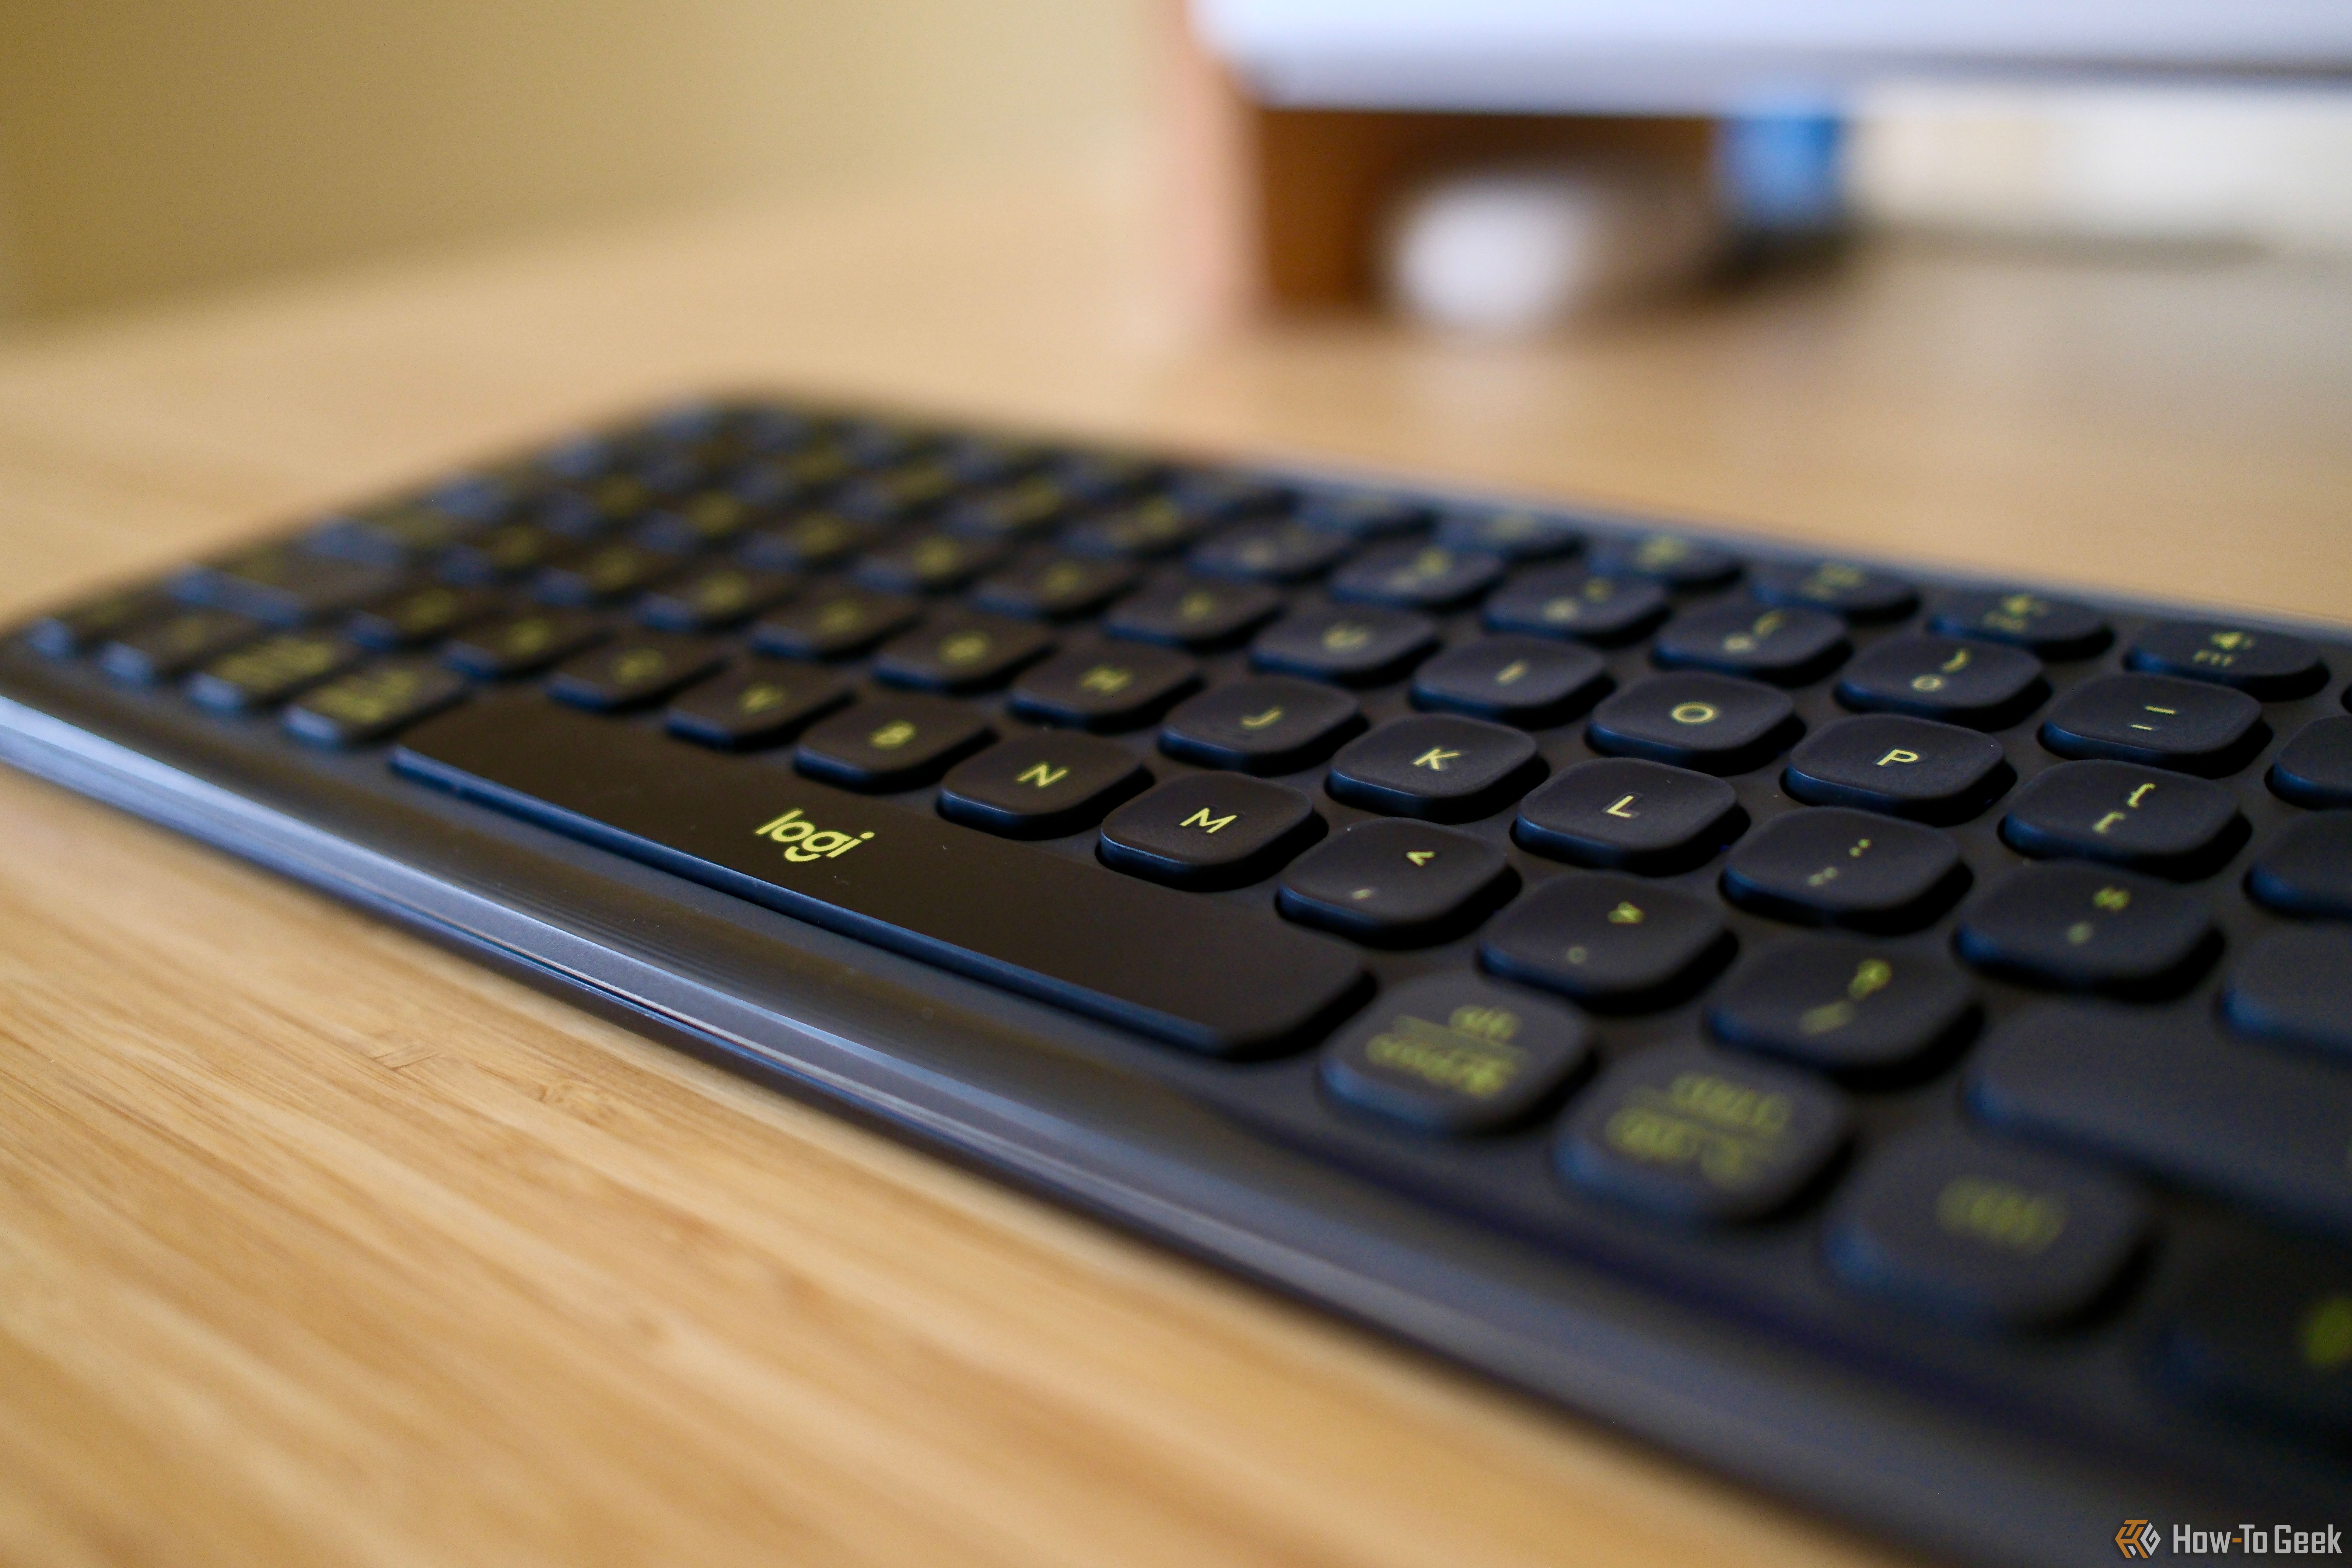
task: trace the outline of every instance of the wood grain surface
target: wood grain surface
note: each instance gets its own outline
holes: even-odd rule
[[[1643,1449],[640,1041],[241,865],[13,774],[0,776],[0,1558],[17,1563],[1806,1564],[1891,1562],[1889,1552]],[[1535,346],[1465,347],[1337,320],[1199,341],[1164,303],[1159,237],[1110,194],[1035,189],[803,212],[745,211],[125,318],[0,347],[0,615],[593,416],[698,388],[769,386],[1209,450],[1303,455],[1685,511],[1826,544],[2320,616],[2351,609],[2352,294],[2321,271],[1889,251],[1829,275]]]

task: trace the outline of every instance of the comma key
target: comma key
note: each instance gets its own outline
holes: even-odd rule
[[[1454,830],[1402,820],[1377,820],[1359,824],[1304,854],[1283,873],[1276,905],[1286,916],[1372,945],[1396,947],[1423,945],[1450,938],[1473,927],[1517,889],[1518,879],[1501,851],[1484,840]]]
[[[1166,783],[1119,807],[1104,822],[1097,848],[1098,858],[1116,869],[1171,886],[1198,890],[1241,886],[1262,879],[1325,834],[1327,826],[1305,795],[1289,787],[1236,774],[1194,774]]]
[[[1590,1028],[1577,1014],[1538,998],[1470,975],[1432,975],[1393,988],[1324,1047],[1318,1065],[1324,1090],[1344,1104],[1423,1132],[1456,1136],[1497,1131],[1528,1121],[1588,1072],[1592,1059]]]

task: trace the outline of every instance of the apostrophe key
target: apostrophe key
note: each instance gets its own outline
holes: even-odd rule
[[[1908,583],[1846,563],[1824,562],[1808,565],[1762,563],[1751,569],[1749,587],[1756,598],[1769,605],[1806,606],[1830,611],[1853,623],[1876,623],[1904,618],[1917,605],[1917,593]]]
[[[2103,757],[2220,777],[2244,766],[2270,736],[2258,701],[2231,689],[2160,676],[2111,674],[2071,689],[2053,705],[2039,732],[2042,745],[2059,755],[2080,759]]]
[[[1327,826],[1307,796],[1293,788],[1240,775],[1218,774],[1181,777],[1158,786],[1112,813],[1102,826],[1097,853],[1106,864],[1130,874],[1179,888],[1198,890],[1243,886],[1264,879],[1323,835]]]
[[[2045,659],[2068,660],[2093,658],[2113,641],[2113,630],[2102,614],[2083,605],[2018,592],[1957,592],[1940,595],[1930,607],[1929,628],[1952,637],[2000,642],[2021,647]]]
[[[1160,745],[1168,754],[1203,765],[1267,774],[1293,772],[1320,761],[1366,726],[1359,702],[1346,692],[1317,683],[1283,677],[1263,677],[1235,682],[1187,700],[1171,711],[1160,730]]]
[[[2178,1307],[2162,1342],[2164,1374],[2183,1395],[2264,1421],[2285,1424],[2339,1438],[2352,1432],[2352,1253],[2272,1241],[2245,1243],[2210,1263]]]
[[[724,750],[748,750],[787,742],[817,719],[845,705],[850,699],[851,682],[835,671],[806,664],[758,660],[727,676],[692,687],[671,702],[664,722],[671,734]]]
[[[1580,865],[1664,875],[1702,864],[1744,831],[1749,820],[1732,786],[1713,776],[1637,759],[1598,759],[1571,765],[1521,801],[1512,837],[1525,848]]]
[[[1415,612],[1368,605],[1298,610],[1259,634],[1251,644],[1251,661],[1257,668],[1356,686],[1379,685],[1403,675],[1436,648],[1439,630],[1433,622]]]
[[[852,657],[915,625],[922,614],[916,601],[906,597],[846,587],[813,593],[754,623],[750,635],[751,644],[760,651],[788,658],[833,658]]]
[[[1448,609],[1479,596],[1501,576],[1505,563],[1500,555],[1428,545],[1402,544],[1375,548],[1333,574],[1329,586],[1333,597],[1342,600],[1423,610]]]
[[[1485,816],[1517,799],[1540,780],[1545,771],[1533,741],[1521,731],[1449,715],[1398,719],[1349,743],[1333,758],[1326,786],[1334,798],[1382,814],[1456,822]]]
[[[1586,740],[1596,752],[1643,758],[1717,775],[1743,772],[1759,765],[1790,745],[1802,730],[1786,694],[1755,683],[1703,672],[1649,678],[1609,698],[1593,711]]]
[[[1951,838],[1931,828],[1847,808],[1827,807],[1775,816],[1743,839],[1727,858],[1720,885],[1731,902],[1789,921],[1894,933],[1916,929],[1937,918],[1968,885],[1969,874]]]
[[[2293,823],[2260,845],[2247,878],[2247,889],[2259,903],[2285,913],[2308,918],[2352,920],[2352,815],[2328,814]]]
[[[1349,1107],[1425,1133],[1458,1136],[1495,1131],[1523,1122],[1582,1078],[1591,1061],[1589,1027],[1577,1014],[1523,993],[1465,975],[1425,977],[1386,993],[1324,1047],[1318,1066],[1324,1090]]]
[[[724,647],[700,639],[657,633],[631,635],[566,660],[550,674],[549,694],[574,706],[598,711],[615,711],[656,703],[722,668],[728,655]]]
[[[2193,879],[2217,870],[2244,842],[2249,832],[2234,792],[2218,784],[2125,763],[2091,761],[2062,763],[2037,775],[2011,800],[2000,828],[2003,840],[2021,852],[2040,858],[2088,859],[2174,879]]]
[[[1133,643],[1106,642],[1066,649],[1024,671],[1011,687],[1007,703],[1013,711],[1038,722],[1106,731],[1131,729],[1155,721],[1174,702],[1190,694],[1201,685],[1200,668],[1192,658],[1174,650]]]
[[[97,662],[107,674],[127,683],[147,685],[172,679],[198,665],[266,634],[269,625],[238,613],[215,609],[180,609],[125,629],[102,646]]]
[[[1940,1065],[1973,1029],[1980,1012],[1973,986],[1947,959],[1910,949],[1842,939],[1804,938],[1775,944],[1752,955],[1717,994],[1706,1016],[1713,1034],[1726,1043],[1860,1081],[1885,1080]]]
[[[2046,865],[2015,871],[1985,889],[1963,910],[1955,940],[1959,954],[1982,969],[2048,986],[2130,996],[2159,995],[2181,989],[2203,972],[2218,945],[2207,907],[2191,892],[2127,873],[2078,865]]]
[[[1971,819],[2009,789],[2016,776],[1999,741],[1975,731],[1920,719],[1886,715],[1840,720],[1823,727],[1794,748],[1782,775],[1783,786],[1792,797],[1812,805],[1849,806],[1930,823],[1951,824]]]
[[[1130,750],[1106,741],[1067,732],[1015,736],[955,766],[942,781],[938,810],[950,820],[1011,838],[1055,837],[1091,827],[1111,808],[1150,786],[1152,779]]]
[[[1481,948],[1481,963],[1497,975],[1557,991],[1595,1011],[1627,1012],[1651,1010],[1678,1000],[1721,969],[1735,951],[1735,942],[1716,907],[1672,889],[1610,873],[1553,877],[1520,899],[1490,928]]]
[[[2267,776],[2271,790],[2280,797],[2306,807],[2321,809],[2352,807],[2352,717],[2336,716],[2314,721],[2298,731],[2279,752]]]
[[[1412,821],[1379,820],[1358,824],[1301,855],[1282,874],[1277,901],[1284,915],[1378,947],[1420,946],[1458,935],[1477,924],[1517,889],[1517,879],[1501,851],[1485,841],[1456,831]]]
[[[1655,628],[1665,617],[1670,605],[1665,589],[1644,578],[1600,575],[1581,567],[1549,567],[1519,574],[1489,598],[1484,611],[1485,624],[1494,630],[1574,637],[1598,646],[1612,647],[1637,640]]]
[[[510,616],[474,626],[447,645],[442,657],[451,667],[480,679],[509,679],[536,672],[608,638],[611,631],[601,618],[581,610],[541,609]]]
[[[1486,637],[1439,654],[1418,668],[1410,694],[1416,707],[1455,712],[1529,728],[1541,728],[1566,721],[1583,712],[1612,688],[1603,659],[1588,649],[1531,636]]]
[[[1111,636],[1205,651],[1237,643],[1281,611],[1284,598],[1272,588],[1258,583],[1214,583],[1196,578],[1171,577],[1141,591],[1113,607],[1104,626]]]
[[[2352,930],[2339,925],[2291,926],[2268,932],[2239,954],[2231,969],[2223,996],[2223,1017],[2232,1029],[2248,1037],[2330,1054],[2346,1064],[2352,1064]]]
[[[1843,662],[1851,650],[1843,620],[1831,614],[1803,607],[1763,607],[1735,601],[1675,617],[1659,635],[1653,651],[1654,662],[1664,668],[1705,669],[1788,686],[1809,685]]]
[[[186,688],[192,700],[221,712],[240,712],[275,706],[300,691],[353,666],[367,656],[363,647],[329,632],[281,632],[214,659],[188,677]]]
[[[1891,637],[1868,648],[1844,668],[1835,691],[1839,702],[1853,710],[1904,714],[1984,730],[2002,729],[2023,719],[2050,695],[2041,661],[2021,649],[1958,638],[1906,636]]]
[[[2326,684],[2329,672],[2315,648],[2305,640],[2284,634],[2210,622],[2173,622],[2150,626],[2142,631],[2125,656],[2131,669],[2213,682],[2237,689],[2263,700],[2282,700],[2308,695]]]
[[[984,719],[959,703],[931,697],[891,696],[864,701],[816,723],[802,736],[794,753],[795,767],[806,775],[849,789],[870,793],[889,793],[934,781],[955,763],[992,742],[996,732]]]
[[[285,730],[301,740],[330,747],[352,747],[382,740],[463,700],[470,688],[456,672],[418,658],[389,661],[360,669],[311,690],[283,711],[281,721]]]

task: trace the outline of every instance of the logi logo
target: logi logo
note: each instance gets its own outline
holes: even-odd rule
[[[2115,1539],[2120,1553],[2126,1559],[2149,1559],[2155,1556],[2161,1544],[2160,1532],[2151,1521],[2145,1520],[2126,1520],[2119,1529]]]
[[[784,846],[783,856],[787,860],[806,863],[820,858],[837,858],[875,837],[872,830],[854,835],[835,830],[819,830],[797,807],[756,828],[754,834]]]

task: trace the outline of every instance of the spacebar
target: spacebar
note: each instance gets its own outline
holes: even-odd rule
[[[1357,999],[1366,982],[1358,955],[1341,943],[1231,907],[805,780],[772,763],[710,753],[656,733],[523,695],[471,704],[416,728],[393,757],[395,771],[518,816],[806,921],[1014,991],[1211,1055],[1261,1052],[1300,1038]]]

